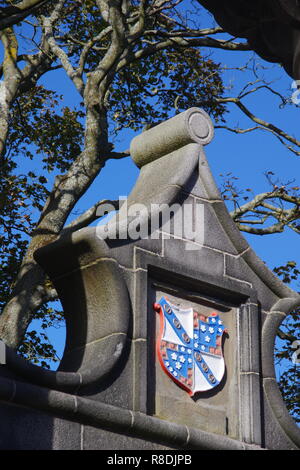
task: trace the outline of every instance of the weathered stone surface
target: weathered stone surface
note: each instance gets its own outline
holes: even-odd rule
[[[0,408],[1,419],[0,422],[0,450],[48,450],[52,449],[53,429],[53,417],[41,414],[33,409],[25,409],[20,407],[10,406],[1,403]]]
[[[164,419],[169,419],[181,424],[186,424],[192,427],[215,433],[219,435],[227,435],[235,439],[239,439],[239,423],[237,419],[239,403],[239,353],[235,346],[237,339],[237,333],[236,310],[229,307],[223,309],[223,311],[217,310],[215,305],[209,303],[193,302],[189,299],[181,299],[180,297],[172,295],[170,292],[157,289],[156,294],[156,303],[164,294],[173,303],[179,303],[182,305],[189,305],[194,307],[195,311],[205,315],[209,314],[212,310],[217,312],[220,316],[228,330],[228,335],[225,336],[223,348],[226,359],[226,367],[225,376],[218,387],[208,392],[196,394],[193,398],[189,397],[185,391],[175,386],[172,381],[162,370],[158,360],[156,362],[156,393],[155,414]],[[155,335],[157,338],[159,325],[157,323],[157,330]]]
[[[296,424],[292,417],[286,412],[281,394],[280,394],[275,378],[265,378],[263,381],[263,387],[265,394],[267,403],[266,408],[271,407],[273,418],[275,422],[280,423],[281,429],[285,431],[285,433],[281,432],[282,436],[281,437],[282,441],[288,438],[293,444],[294,448],[300,447],[300,439],[299,428]]]
[[[234,224],[215,185],[202,148],[211,137],[211,124],[204,113],[193,110],[144,133],[132,145],[133,157],[142,168],[137,182],[127,201],[127,207],[132,208],[136,202],[150,209],[152,204],[177,205],[179,211],[183,204],[192,204],[193,208],[188,221],[197,234],[177,234],[172,225],[155,227],[156,238],[125,240],[101,239],[96,227],[80,230],[37,251],[36,259],[45,269],[56,286],[64,308],[67,322],[67,338],[65,352],[58,372],[43,370],[27,363],[7,347],[6,353],[7,365],[0,365],[0,398],[4,411],[4,422],[9,420],[9,408],[13,409],[13,448],[31,448],[37,440],[40,427],[45,423],[40,448],[85,449],[221,449],[294,448],[299,446],[299,433],[284,406],[274,379],[273,349],[276,330],[282,319],[300,303],[300,297],[273,275],[251,249]],[[225,374],[219,385],[207,392],[198,393],[192,398],[163,372],[156,355],[159,319],[152,306],[163,294],[182,306],[191,306],[206,316],[218,311],[228,330],[222,345],[225,362]],[[126,219],[127,211],[125,205],[107,225],[110,234],[114,233],[114,222],[120,219],[123,225],[115,232],[120,235],[135,218]],[[31,440],[20,441],[16,417],[23,406],[25,415],[20,411],[22,432],[35,433]],[[195,208],[198,203],[203,206],[205,217],[196,228]],[[150,214],[145,212],[139,222],[147,224],[147,236],[154,229],[149,226]],[[34,432],[30,419],[36,413],[41,423]],[[0,424],[0,443],[5,429]],[[199,120],[199,129],[194,130],[195,119]],[[156,217],[162,209],[155,207]],[[8,445],[4,436],[2,446]]]
[[[229,253],[233,255],[237,255],[238,251],[230,239],[227,235],[216,215],[215,210],[214,212],[215,205],[209,204],[204,205],[205,210],[204,215],[204,228],[205,226],[204,235],[204,246],[212,248],[217,250],[221,252]],[[214,234],[212,237],[212,233]]]
[[[299,449],[299,443],[298,445],[293,442],[286,433],[282,433],[282,428],[278,421],[275,417],[274,413],[267,398],[265,396],[263,413],[264,433],[264,441],[263,445],[268,449],[285,450],[294,450]],[[280,409],[281,414],[284,408],[281,402]],[[296,426],[295,423],[290,423],[290,427]],[[269,389],[267,393],[269,394]]]
[[[178,239],[170,239],[164,241],[164,249],[165,257],[173,262],[177,262],[180,260],[184,260],[184,265],[188,266],[190,270],[199,271],[201,266],[201,271],[202,273],[214,276],[219,276],[223,275],[224,269],[224,254],[220,252],[212,250],[208,248],[195,246],[193,250],[186,250],[187,244]]]
[[[58,418],[54,418],[53,423],[52,448],[54,450],[77,450],[82,449],[82,425],[79,423],[74,423],[74,421],[70,421],[64,420]]]
[[[197,166],[192,174],[190,179],[181,188],[183,191],[189,195],[193,196],[205,201],[209,200],[209,194],[199,178],[199,175],[198,166]]]
[[[164,420],[160,420],[153,418],[141,413],[135,413],[134,418],[133,425],[135,429],[144,435],[148,439],[157,441],[158,435],[161,443],[169,442],[171,444],[176,448],[180,448],[187,442],[188,436],[188,429],[184,426],[179,426],[173,422],[169,422]]]
[[[245,450],[245,444],[238,441],[228,440],[224,437],[216,435],[212,433],[200,433],[200,436],[194,429],[190,429],[188,441],[186,446],[188,449],[207,450]]]
[[[241,372],[252,373],[260,374],[260,364],[261,350],[259,338],[260,334],[260,317],[259,319],[260,312],[256,305],[249,303],[240,308],[238,315],[238,319],[240,331],[240,336],[238,345],[240,352],[240,366]]]
[[[146,450],[165,450],[172,449],[157,442],[152,442],[149,440],[134,438],[128,434],[122,434],[105,431],[88,426],[84,426],[83,431],[83,445],[82,450],[114,450],[118,451],[127,450],[141,451]]]
[[[276,333],[278,328],[286,316],[284,314],[271,312],[266,315],[266,319],[263,327],[262,334],[262,350],[261,354],[262,364],[262,368],[263,376],[269,378],[275,378],[275,374],[274,361],[273,354],[274,350]]]
[[[104,338],[109,335],[122,333],[126,334],[128,329],[130,304],[126,287],[120,270],[116,262],[111,259],[102,259],[102,260],[83,269],[75,272],[56,281],[66,315],[67,327],[67,339],[66,352],[83,346],[94,341]],[[120,309],[124,312],[122,316],[119,315]]]
[[[214,132],[213,125],[209,117],[204,111],[197,108],[191,108],[156,126],[144,133],[134,138],[131,143],[130,150],[131,155],[137,166],[142,167],[151,162],[160,158],[167,154],[194,142],[201,145],[206,145],[212,140]]]
[[[240,402],[241,412],[240,416],[241,428],[241,434],[240,438],[243,442],[260,445],[262,444],[262,428],[261,405],[261,388],[260,377],[257,372],[245,372],[240,374]]]
[[[95,341],[75,350],[70,350],[64,354],[64,360],[60,367],[65,371],[71,371],[76,369],[81,376],[81,380],[80,389],[83,385],[96,383],[99,384],[107,379],[107,375],[112,373],[116,363],[118,363],[118,368],[123,355],[126,355],[126,349],[129,347],[126,333],[116,333],[105,338]]]
[[[148,372],[149,352],[149,347],[148,342],[144,339],[135,339],[132,345],[134,357],[133,386],[134,390],[133,405],[133,411],[140,411],[146,414],[149,410],[148,400],[149,388],[148,378],[149,374]]]
[[[223,229],[232,242],[236,249],[238,253],[242,253],[249,249],[249,245],[238,229],[236,225],[233,221],[231,217],[229,216],[228,211],[223,201],[217,201],[212,203],[214,210]]]
[[[278,299],[278,295],[273,291],[264,283],[261,280],[253,270],[249,266],[245,260],[246,253],[244,256],[238,258],[231,256],[225,256],[225,275],[240,281],[248,283],[257,293],[258,302],[261,304],[263,310],[270,310],[275,303],[276,303]]]

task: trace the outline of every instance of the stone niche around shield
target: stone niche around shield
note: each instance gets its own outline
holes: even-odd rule
[[[154,316],[152,324],[152,352],[149,367],[150,394],[152,398],[152,414],[166,420],[238,439],[240,435],[240,398],[239,377],[240,373],[239,366],[240,361],[238,343],[239,345],[239,316],[244,306],[208,296],[204,292],[193,292],[168,283],[150,279],[149,286],[149,317]],[[163,370],[157,356],[156,347],[158,339],[160,326],[159,314],[153,311],[153,302],[158,302],[163,297],[167,297],[170,302],[183,308],[193,308],[196,312],[208,316],[215,311],[220,317],[228,331],[223,336],[222,348],[225,361],[225,372],[222,380],[219,385],[207,392],[198,392],[192,397],[184,390],[179,387]]]

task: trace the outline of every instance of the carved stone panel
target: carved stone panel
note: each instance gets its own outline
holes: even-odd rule
[[[260,444],[260,423],[256,428],[256,436],[247,418],[253,397],[249,397],[249,393],[241,397],[241,384],[244,374],[242,361],[240,356],[241,348],[241,343],[245,341],[244,335],[256,339],[256,344],[252,343],[249,351],[249,344],[244,344],[244,348],[248,348],[248,354],[253,357],[256,355],[258,346],[257,322],[241,325],[241,312],[245,317],[245,311],[250,308],[249,303],[245,305],[245,299],[226,299],[219,293],[214,297],[212,293],[199,283],[199,288],[195,289],[195,285],[183,284],[179,279],[177,284],[151,278],[149,282],[149,293],[148,310],[149,324],[153,323],[154,327],[150,328],[152,339],[152,357],[149,362],[149,400],[152,405],[152,413],[160,418],[236,439],[243,439]],[[225,372],[219,384],[209,390],[197,392],[192,396],[176,382],[172,378],[162,366],[159,356],[158,345],[161,327],[160,315],[153,308],[153,304],[159,302],[162,298],[167,299],[171,305],[175,305],[182,309],[189,308],[208,319],[212,314],[217,316],[222,322],[227,332],[223,334],[221,347],[225,363]],[[253,396],[259,396],[259,383],[253,387]],[[252,376],[255,365],[252,360],[248,375]],[[260,422],[259,403],[256,412],[256,421]]]

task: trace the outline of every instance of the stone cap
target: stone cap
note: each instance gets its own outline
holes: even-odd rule
[[[131,142],[130,149],[130,153],[133,160],[139,168],[159,158],[183,147],[191,143],[197,143],[200,145],[206,145],[212,140],[214,133],[214,127],[208,114],[204,110],[194,107],[185,111],[166,121],[161,123],[137,136]]]

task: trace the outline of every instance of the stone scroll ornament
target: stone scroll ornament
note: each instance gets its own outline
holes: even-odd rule
[[[222,354],[222,335],[228,331],[224,326],[222,321],[217,313],[211,313],[208,317],[196,312],[191,308],[183,309],[171,303],[163,296],[159,302],[154,304],[154,310],[160,314],[160,330],[157,345],[157,353],[159,361],[165,373],[178,385],[185,390],[192,396],[196,393],[210,390],[219,385],[224,375],[225,369],[225,365],[224,358]]]

